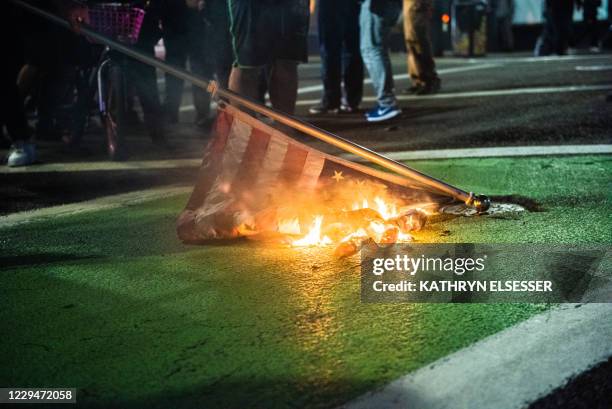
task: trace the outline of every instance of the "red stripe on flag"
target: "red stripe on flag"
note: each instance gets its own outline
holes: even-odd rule
[[[248,193],[254,186],[263,163],[264,158],[270,141],[271,136],[267,133],[257,128],[252,128],[251,134],[248,143],[240,164],[240,167],[234,177],[231,190],[236,196],[236,198],[248,199]]]
[[[219,157],[222,153],[225,148],[231,129],[233,121],[233,116],[227,112],[223,111],[219,111],[215,124],[214,128],[212,132],[213,137],[207,148],[211,155],[214,155],[214,157]]]
[[[293,144],[289,144],[284,158],[283,165],[280,172],[279,182],[282,184],[291,185],[297,183],[300,178],[308,155],[308,151]]]

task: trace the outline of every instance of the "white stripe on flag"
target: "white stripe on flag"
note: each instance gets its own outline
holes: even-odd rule
[[[324,165],[325,159],[323,156],[312,150],[309,150],[300,179],[298,183],[298,188],[302,191],[306,191],[314,189],[316,185]]]
[[[275,136],[276,132],[271,135],[271,136],[267,150],[263,158],[263,162],[259,174],[254,191],[270,192],[275,188],[279,172],[282,168],[284,159],[288,148],[288,143],[282,139]]]

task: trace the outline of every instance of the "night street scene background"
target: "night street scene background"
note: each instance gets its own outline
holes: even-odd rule
[[[160,0],[119,2],[8,0],[0,8],[2,38],[0,180],[0,407],[174,408],[612,408],[612,21],[610,0],[362,0]],[[454,293],[440,301],[418,301],[395,294],[393,300],[368,296],[371,259],[422,248],[455,260],[487,252],[487,268],[499,259],[514,267],[484,272],[501,281],[550,279],[556,287],[553,298],[507,292],[500,299]],[[455,280],[479,280],[478,270],[453,276]]]

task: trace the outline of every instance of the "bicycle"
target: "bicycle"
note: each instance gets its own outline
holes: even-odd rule
[[[127,66],[127,58],[119,53],[112,50],[108,46],[104,46],[94,67],[80,69],[76,84],[77,92],[74,107],[76,120],[73,126],[72,143],[79,143],[87,126],[90,104],[97,91],[96,103],[105,130],[107,150],[110,160],[126,160],[125,139],[129,102],[129,98],[126,78]],[[88,7],[89,25],[93,30],[127,44],[134,45],[138,40],[145,13],[143,9],[126,4],[114,3],[100,3]]]

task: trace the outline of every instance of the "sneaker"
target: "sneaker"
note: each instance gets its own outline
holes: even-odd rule
[[[9,167],[26,166],[34,163],[36,159],[36,153],[34,144],[29,142],[17,142],[12,145],[8,155],[7,164]]]
[[[336,107],[332,107],[329,105],[325,103],[320,103],[316,105],[309,108],[309,113],[314,115],[329,114],[337,114],[340,108]]]
[[[366,113],[365,117],[368,122],[378,122],[390,119],[395,117],[401,114],[401,110],[398,106],[394,105],[394,106],[385,107],[377,106],[372,109]]]

